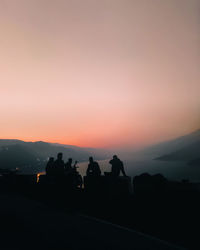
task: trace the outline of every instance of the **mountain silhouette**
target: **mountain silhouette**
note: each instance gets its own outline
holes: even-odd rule
[[[192,133],[176,139],[170,142],[167,142],[167,144],[163,145],[165,147],[165,153],[162,155],[156,158],[156,160],[169,161],[183,161],[188,162],[192,165],[197,163],[200,155],[200,130],[198,130]]]
[[[28,149],[22,145],[19,145],[18,144],[14,145],[2,146],[0,149],[0,168],[18,168],[22,169],[25,167],[38,165],[38,162],[37,155],[36,155]]]
[[[33,142],[26,142],[19,140],[10,140],[0,139],[0,168],[19,168],[27,171],[27,169],[31,170],[35,172],[44,168],[46,160],[51,156],[56,158],[57,152],[62,152],[65,160],[66,160],[70,157],[76,160],[81,161],[87,161],[92,154],[97,159],[105,159],[105,154],[103,154],[103,151],[96,149],[86,149],[79,147],[59,144],[49,143],[41,141]]]
[[[157,157],[160,157],[162,155],[171,153],[179,150],[186,146],[188,146],[198,141],[200,141],[200,129],[197,130],[193,132],[176,138],[171,140],[169,140],[159,143],[149,146],[141,150],[142,153],[157,155]]]

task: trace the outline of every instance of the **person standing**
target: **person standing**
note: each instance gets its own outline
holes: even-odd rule
[[[46,170],[46,175],[48,176],[52,176],[54,173],[54,157],[50,157],[48,163],[47,161]]]
[[[62,160],[63,155],[62,153],[58,153],[56,161],[54,163],[54,170],[56,175],[59,176],[64,176],[65,165],[63,159]]]

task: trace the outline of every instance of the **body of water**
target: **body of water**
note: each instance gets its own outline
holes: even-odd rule
[[[199,167],[189,166],[184,162],[176,162],[162,161],[154,160],[155,157],[153,155],[137,154],[132,155],[134,156],[128,158],[128,159],[124,158],[120,158],[124,163],[124,167],[127,174],[128,175],[132,177],[139,175],[143,173],[155,174],[159,173],[163,175],[167,178],[171,180],[177,180],[179,181],[183,179],[187,179],[194,182],[199,182],[200,180],[200,169]],[[111,170],[111,166],[109,163],[110,158],[106,160],[102,160],[97,162],[99,163],[102,173],[103,175],[104,173],[105,172],[110,172]],[[78,163],[79,168],[78,169],[79,173],[83,176],[86,174],[87,166],[88,166],[88,162],[81,162],[83,163]]]

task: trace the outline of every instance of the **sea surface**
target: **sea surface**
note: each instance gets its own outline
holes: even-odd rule
[[[153,155],[137,154],[133,154],[133,156],[131,157],[125,158],[119,157],[123,161],[125,170],[127,174],[128,175],[132,177],[142,174],[142,173],[157,174],[159,173],[163,175],[167,178],[171,180],[177,180],[179,181],[185,179],[195,182],[200,182],[200,167],[189,166],[184,162],[176,162],[164,161],[154,160],[155,157]],[[109,159],[104,160],[98,161],[99,164],[102,172],[103,175],[104,173],[105,172],[110,172],[111,170],[111,166],[109,163]],[[79,168],[78,169],[79,173],[83,176],[85,175],[87,169],[88,163],[89,162],[81,162],[83,163],[78,163]]]

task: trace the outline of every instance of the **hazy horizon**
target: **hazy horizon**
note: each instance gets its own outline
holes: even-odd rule
[[[19,138],[0,138],[0,140],[17,140],[27,142],[43,142],[53,144],[57,144],[65,146],[77,147],[98,149],[103,150],[108,150],[114,153],[115,152],[121,153],[125,152],[129,153],[134,152],[141,152],[139,151],[148,148],[152,146],[155,146],[163,143],[172,141],[180,138],[197,132],[200,131],[200,129],[198,129],[194,131],[191,131],[187,134],[183,134],[178,137],[177,136],[175,137],[169,138],[166,140],[159,141],[154,143],[148,144],[141,146],[129,147],[123,146],[125,147],[87,147],[69,144],[65,144],[57,142],[46,141],[40,140],[23,140]],[[114,151],[115,149],[116,151],[116,152]]]
[[[83,1],[79,0],[2,0],[0,4],[0,26],[1,30],[0,59],[1,72],[0,77],[0,97],[1,129],[0,138],[5,139],[17,138],[26,141],[44,141],[85,147],[108,148],[135,148],[142,147],[178,137],[192,132],[200,128],[200,87],[199,80],[200,50],[199,46],[200,36],[199,0],[103,0],[99,1],[87,0]]]

